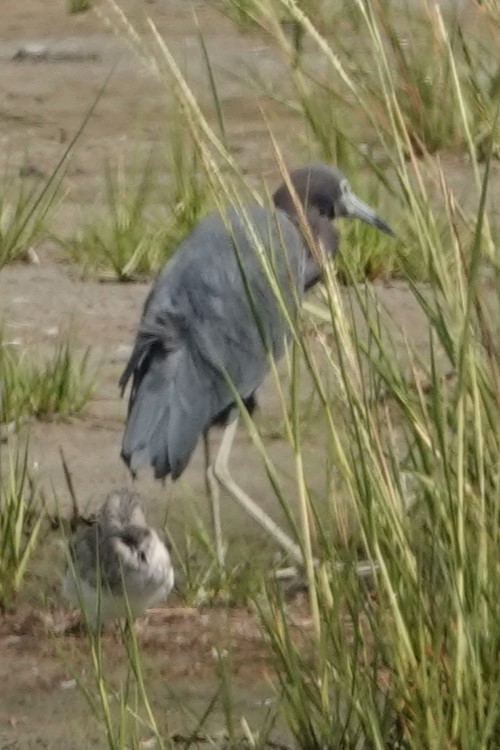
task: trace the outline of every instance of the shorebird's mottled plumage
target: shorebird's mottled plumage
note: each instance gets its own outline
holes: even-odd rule
[[[80,526],[69,543],[70,559],[66,573],[64,588],[66,596],[74,605],[85,609],[85,616],[93,628],[111,619],[127,617],[127,601],[132,616],[138,616],[147,608],[166,599],[173,586],[174,580],[173,570],[168,550],[156,531],[147,525],[139,496],[126,490],[110,492],[93,523]]]

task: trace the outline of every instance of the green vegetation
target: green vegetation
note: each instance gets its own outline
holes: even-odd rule
[[[127,281],[158,268],[167,255],[164,232],[157,221],[153,221],[150,210],[150,202],[152,187],[152,171],[149,161],[135,186],[131,186],[130,176],[126,174],[120,163],[114,171],[108,163],[105,174],[106,192],[106,215],[97,214],[67,241],[63,241],[62,246],[71,258],[80,264],[84,273],[94,272],[103,278]]]
[[[405,249],[389,250],[386,237],[364,256],[344,254],[340,277],[351,284],[351,305],[344,305],[334,266],[328,266],[325,286],[305,305],[303,319],[297,322],[289,364],[290,392],[282,395],[282,430],[293,451],[299,512],[294,528],[304,552],[313,634],[303,639],[290,619],[279,588],[266,581],[254,599],[273,654],[280,713],[300,748],[416,748],[428,747],[495,748],[500,742],[499,678],[500,626],[496,596],[500,583],[497,553],[500,530],[500,476],[497,465],[500,446],[500,352],[498,348],[499,288],[495,283],[486,295],[483,285],[484,273],[499,265],[498,248],[492,240],[487,202],[494,137],[490,141],[481,172],[470,117],[468,76],[463,69],[456,25],[432,11],[427,59],[433,47],[437,61],[434,100],[423,97],[426,74],[415,69],[413,48],[402,47],[390,29],[389,3],[352,3],[371,78],[363,76],[355,54],[348,63],[334,55],[333,27],[325,37],[292,1],[253,4],[257,20],[286,53],[281,23],[271,24],[278,7],[288,12],[326,69],[332,88],[338,80],[370,124],[372,157],[364,159],[353,147],[349,158],[372,172],[372,180],[398,200],[392,211]],[[142,54],[169,71],[164,82],[176,95],[210,181],[212,202],[238,205],[244,177],[203,115],[167,48],[158,40],[143,44]],[[398,358],[393,334],[373,289],[353,283],[365,273],[375,275],[396,268],[411,288],[426,322],[429,344],[426,358],[407,341],[407,365]],[[335,468],[332,498],[317,502],[305,481],[303,429],[297,393],[306,372],[322,405],[324,429],[317,437],[327,466]],[[435,150],[444,147],[466,147],[471,165],[470,191],[476,192],[475,216],[468,215],[452,190]],[[246,420],[249,433],[264,462],[279,504],[292,516],[290,501],[281,490],[279,473],[252,420]],[[355,565],[361,554],[373,568],[369,583],[357,575]],[[290,72],[307,80],[301,57],[289,50]],[[350,508],[351,528],[338,534],[339,505]],[[348,230],[357,247],[369,240],[359,227]],[[402,82],[412,82],[413,101],[402,98]],[[234,739],[234,717],[227,701],[228,735]],[[437,122],[429,109],[439,104],[446,122]],[[221,675],[221,692],[229,696],[227,671]],[[194,575],[190,575],[190,591],[200,588]],[[136,650],[132,662],[134,675],[141,655]],[[328,398],[333,380],[338,399]],[[426,286],[415,283],[416,278],[427,278]]]
[[[184,236],[205,211],[205,185],[198,168],[196,152],[190,151],[188,142],[179,127],[172,127],[169,136],[169,156],[167,165],[169,180],[167,190],[160,193],[156,184],[152,158],[148,160],[136,179],[125,170],[123,163],[119,162],[114,170],[108,163],[105,174],[106,190],[106,213],[97,212],[68,240],[61,241],[62,247],[72,260],[80,265],[84,273],[97,274],[100,278],[121,281],[132,281],[155,272],[160,268]]]
[[[26,259],[30,252],[43,236],[46,229],[46,224],[55,199],[57,190],[48,184],[41,189],[35,185],[27,188],[24,182],[16,182],[4,178],[0,187],[0,269],[13,261]]]
[[[10,605],[20,588],[30,560],[35,550],[42,521],[40,499],[28,473],[28,452],[18,450],[17,453],[9,452],[6,471],[4,471],[3,461],[0,461],[0,611]]]
[[[368,195],[395,228],[400,239],[393,241],[359,225],[346,228],[345,253],[325,270],[325,285],[306,301],[301,319],[294,324],[286,391],[281,386],[279,431],[292,450],[298,517],[282,487],[280,471],[253,421],[243,420],[303,552],[312,630],[302,634],[291,620],[279,586],[253,570],[217,571],[212,542],[203,527],[188,532],[184,562],[179,564],[187,602],[252,602],[270,647],[279,715],[300,749],[365,750],[440,748],[491,750],[500,747],[500,635],[498,550],[500,535],[500,318],[499,251],[488,208],[492,163],[498,145],[498,63],[489,51],[491,29],[482,27],[484,44],[457,14],[449,18],[425,2],[402,14],[391,0],[343,2],[344,17],[312,14],[313,5],[284,0],[241,3],[225,0],[226,9],[263,30],[287,60],[291,86],[279,99],[292,111],[310,155],[336,159],[360,180],[368,175]],[[134,36],[116,5],[114,20],[177,99],[183,148],[173,142],[173,181],[167,201],[171,218],[158,235],[152,229],[150,167],[131,193],[124,176],[107,178],[109,220],[67,250],[86,269],[128,280],[156,268],[207,206],[238,205],[250,189],[225,144],[225,127],[212,128],[155,27],[146,42]],[[99,636],[90,635],[92,674],[79,684],[101,726],[109,748],[137,747],[145,733],[160,747],[172,746],[164,706],[158,712],[149,701],[141,651],[132,629],[123,635],[128,675],[117,689],[109,684]],[[27,414],[70,413],[89,394],[67,346],[59,350],[49,377],[22,375],[23,360],[0,347],[3,422]],[[429,344],[425,355],[405,338],[405,360],[375,289],[357,281],[396,273],[406,281],[423,318]],[[312,384],[311,404],[321,408],[321,429],[315,436],[318,461],[313,471],[325,471],[326,498],[315,498],[307,482],[306,432],[298,395],[303,376]],[[251,747],[266,745],[268,726],[257,738],[236,715],[231,696],[230,654],[225,661],[219,657],[219,691],[230,745],[238,743],[240,725]],[[18,577],[31,550],[30,536],[14,535],[12,529],[27,528],[25,505],[6,502],[9,547]],[[447,149],[468,154],[468,209],[449,182],[442,158]],[[207,699],[206,713],[191,718],[195,738],[216,703]],[[357,575],[356,562],[365,558],[372,572],[368,580]],[[343,115],[330,118],[336,107],[349,114],[353,132],[346,132]],[[493,3],[481,5],[495,24]],[[297,30],[292,43],[282,20]],[[348,303],[339,282],[350,284]],[[278,164],[283,165],[278,139],[275,143]],[[339,529],[344,512],[350,523]]]
[[[68,12],[72,14],[84,12],[90,10],[92,6],[92,0],[68,0],[67,4]]]
[[[31,417],[46,419],[56,416],[66,417],[80,412],[92,394],[94,380],[89,368],[88,351],[81,355],[75,354],[69,338],[58,344],[52,356],[44,362],[38,362],[5,343],[0,336],[0,381],[1,385],[0,416],[0,424],[15,422]]]
[[[176,543],[174,537],[179,535],[170,534],[170,542],[174,555],[177,581],[182,593],[183,599],[188,606],[248,606],[261,590],[262,582],[268,573],[267,562],[267,555],[263,555],[257,562],[250,546],[241,541],[237,543],[238,555],[230,555],[223,569],[219,566],[215,544],[210,531],[199,516],[194,513],[185,526],[181,543]]]
[[[500,70],[497,59],[494,31],[484,15],[473,17],[457,10],[442,13],[421,0],[404,9],[392,0],[372,4],[311,2],[294,4],[291,0],[275,0],[266,2],[222,0],[217,6],[244,28],[260,30],[288,62],[288,74],[277,88],[248,69],[246,79],[262,98],[283,108],[297,132],[296,163],[318,158],[333,162],[362,184],[361,194],[375,203],[390,220],[394,213],[398,240],[389,244],[369,228],[354,224],[345,227],[346,235],[338,265],[341,280],[409,275],[415,281],[429,279],[426,259],[420,255],[420,242],[407,218],[406,185],[400,183],[398,161],[427,160],[423,173],[427,197],[432,199],[432,221],[447,262],[454,263],[453,246],[455,232],[463,243],[471,240],[476,206],[460,207],[458,220],[451,221],[447,194],[439,185],[441,167],[431,154],[467,152],[476,168],[490,153],[494,159],[499,155],[500,131],[494,117],[500,100]],[[149,161],[136,182],[123,170],[107,170],[107,212],[93,216],[65,245],[69,255],[87,271],[126,281],[156,271],[199,217],[214,203],[214,172],[207,167],[207,155],[198,135],[208,136],[195,123],[182,122],[182,113],[174,115],[168,138],[170,148],[167,169],[171,183],[159,200]],[[222,147],[228,160],[224,168],[228,184],[235,178],[243,190],[243,181],[227,151],[227,137],[220,98],[207,50],[200,39]],[[384,55],[374,64],[374,36]],[[122,14],[114,19],[127,34],[130,30]],[[158,75],[157,58],[151,58],[151,67]],[[212,169],[222,168],[217,156]],[[130,37],[135,48],[141,41]],[[148,51],[139,51],[147,62]]]
[[[21,259],[29,258],[36,244],[45,233],[45,228],[57,198],[69,156],[93,113],[106,87],[108,79],[106,79],[84,117],[80,125],[68,143],[52,171],[42,185],[19,183],[9,177],[7,170],[0,186],[0,270],[9,263]]]
[[[486,132],[491,131],[499,98],[500,69],[496,53],[497,18],[490,26],[486,6],[483,13],[473,15],[465,9],[452,6],[439,11],[423,0],[405,4],[389,0],[365,5],[359,2],[319,1],[294,3],[287,0],[277,0],[268,2],[220,0],[219,5],[244,28],[260,30],[273,40],[290,62],[292,88],[284,87],[278,91],[267,88],[268,95],[281,101],[293,111],[300,109],[325,158],[332,157],[331,151],[339,135],[349,143],[367,141],[372,145],[379,143],[379,137],[372,130],[373,120],[377,118],[386,138],[392,139],[394,124],[406,150],[410,144],[415,154],[462,147],[470,140],[480,141]],[[318,32],[336,58],[328,60],[343,74],[332,78],[329,65],[324,69],[305,53]],[[384,57],[390,79],[384,82],[373,65],[371,39],[359,29],[365,30],[368,24],[375,28],[379,43],[384,46]],[[391,123],[383,101],[389,93],[398,98],[400,122]],[[460,79],[460,100],[454,86],[449,84],[456,74]],[[265,92],[266,82],[255,80],[255,84]],[[347,78],[356,83],[355,96]],[[497,145],[500,137],[496,131],[494,141]],[[401,126],[408,132],[403,140]],[[304,49],[304,39],[310,43]]]

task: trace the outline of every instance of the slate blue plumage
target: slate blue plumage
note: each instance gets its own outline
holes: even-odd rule
[[[175,254],[160,273],[146,302],[132,357],[120,382],[123,389],[129,377],[133,376],[129,413],[123,444],[123,456],[134,473],[142,463],[151,463],[158,478],[171,474],[175,480],[185,468],[200,436],[235,400],[228,378],[243,399],[250,398],[268,372],[268,351],[277,359],[283,355],[286,322],[249,235],[254,232],[270,260],[276,280],[291,313],[303,290],[304,252],[300,235],[288,218],[255,205],[246,209],[247,217],[243,218],[231,208],[226,215],[230,232],[219,215],[211,215],[203,219],[180,245]],[[245,292],[245,277],[248,281],[253,299]],[[279,255],[279,262],[275,262],[274,253]]]
[[[255,404],[255,392],[269,371],[269,353],[277,360],[282,356],[289,323],[265,273],[257,246],[270,266],[288,315],[293,316],[304,292],[321,279],[322,269],[309,249],[308,233],[328,257],[336,253],[340,241],[332,220],[345,216],[357,217],[392,235],[392,231],[372,209],[355,196],[343,174],[325,164],[315,164],[290,172],[294,195],[285,183],[273,194],[274,207],[247,206],[243,212],[230,208],[223,217],[214,213],[201,220],[179,246],[159,274],[146,300],[133,352],[120,381],[122,392],[133,378],[121,455],[134,474],[142,464],[152,465],[156,478],[178,478],[186,467],[200,437],[204,435],[208,457],[207,433],[212,424],[227,424],[217,459],[206,475],[226,488],[258,522],[299,559],[300,550],[231,478],[227,467],[237,416],[233,387],[250,410]],[[211,492],[215,526],[219,528],[213,482]],[[308,231],[304,229],[301,213],[305,216]],[[297,210],[297,200],[304,211]]]

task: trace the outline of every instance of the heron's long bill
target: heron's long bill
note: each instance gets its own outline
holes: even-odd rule
[[[360,219],[386,233],[393,236],[395,234],[388,224],[384,222],[370,206],[357,197],[353,192],[343,195],[342,202],[346,216]]]

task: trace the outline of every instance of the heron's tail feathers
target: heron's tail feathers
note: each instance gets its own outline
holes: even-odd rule
[[[208,418],[207,400],[200,391],[200,383],[197,371],[184,338],[174,322],[163,319],[154,324],[141,325],[133,352],[120,381],[122,393],[131,375],[133,379],[126,426],[122,446],[122,457],[134,474],[142,464],[148,463],[153,466],[156,478],[163,478],[170,474],[174,480],[181,474],[188,462]]]

